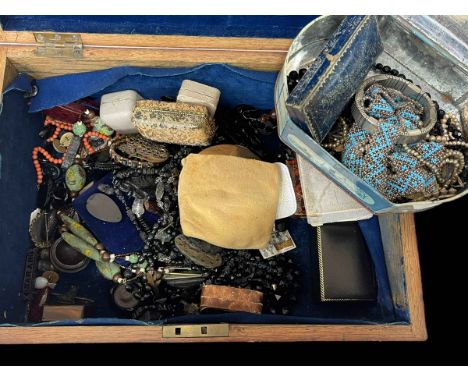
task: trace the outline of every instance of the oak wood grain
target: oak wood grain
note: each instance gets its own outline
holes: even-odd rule
[[[293,39],[283,38],[266,38],[244,37],[220,37],[198,36],[172,35],[119,34],[104,34],[82,33],[80,35],[82,42],[85,47],[107,46],[116,49],[120,49],[124,47],[155,48],[171,48],[208,49],[251,50],[260,52],[265,51],[278,51],[286,53]],[[18,44],[36,44],[34,33],[42,31],[30,32],[24,32],[0,31],[0,41],[5,43]]]
[[[0,84],[1,88],[0,95],[0,106],[3,98],[3,92],[5,89],[13,80],[17,75],[16,69],[11,63],[7,56],[7,48],[0,46]]]
[[[162,328],[145,326],[102,326],[98,327],[92,326],[68,327],[30,327],[26,328],[10,327],[0,329],[0,343],[9,344],[68,343],[113,343],[192,342],[277,342],[320,341],[413,341],[417,339],[410,325],[243,325],[231,324],[230,328],[229,337],[185,338],[162,338]]]
[[[414,214],[410,213],[402,214],[387,214],[379,216],[379,221],[381,228],[382,238],[388,274],[394,305],[401,309],[409,311],[410,320],[412,329],[416,338],[422,341],[427,339],[427,331],[425,321],[424,305],[422,287]]]
[[[197,65],[205,63],[224,63],[249,69],[268,71],[277,71],[281,69],[286,54],[292,40],[287,39],[213,37],[128,35],[119,35],[81,34],[84,46],[83,58],[53,58],[41,57],[36,54],[35,39],[31,32],[2,32],[0,36],[0,41],[8,50],[8,57],[19,71],[28,73],[36,78],[42,78],[57,75],[98,70],[119,66],[174,67],[184,67]]]
[[[417,241],[416,229],[415,225],[414,214],[409,213],[399,214],[399,224],[395,224],[400,229],[402,240],[402,251],[404,259],[404,264],[406,279],[407,296],[412,330],[415,338],[420,341],[425,341],[428,337],[425,316],[422,284]]]
[[[381,233],[387,271],[392,294],[393,304],[399,309],[404,310],[408,310],[408,302],[406,290],[406,279],[404,263],[404,256],[403,239],[401,233],[400,220],[400,216],[395,214],[379,215],[379,222],[381,229]]]

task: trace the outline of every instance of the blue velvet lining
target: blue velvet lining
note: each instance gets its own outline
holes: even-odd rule
[[[30,215],[35,208],[35,195],[37,191],[35,171],[31,159],[32,148],[41,142],[35,130],[42,125],[42,115],[38,114],[28,114],[28,108],[22,93],[14,90],[4,96],[2,113],[0,117],[0,276],[0,322],[24,322],[25,306],[20,295],[26,255],[30,245],[28,230]]]
[[[117,223],[111,223],[102,221],[96,218],[89,213],[86,208],[86,204],[89,197],[97,192],[101,192],[97,189],[99,184],[111,185],[112,181],[112,176],[109,172],[106,176],[99,180],[96,180],[93,185],[78,196],[73,203],[73,206],[80,216],[82,220],[100,242],[104,244],[105,248],[112,253],[121,254],[142,251],[144,246],[144,241],[140,238],[139,233],[134,225],[131,221],[126,213],[125,208],[115,195],[109,196],[119,208],[122,214],[122,220]],[[143,217],[147,223],[151,226],[157,221],[158,217],[150,213],[146,212]],[[131,205],[129,200],[129,207]]]
[[[39,91],[36,97],[32,99],[30,112],[35,112],[59,105],[69,103],[77,99],[92,95],[98,98],[103,94],[124,89],[134,89],[144,97],[156,99],[164,95],[176,96],[181,84],[184,79],[199,81],[211,86],[217,87],[221,92],[220,106],[233,107],[241,103],[254,104],[261,108],[270,108],[274,106],[273,89],[277,74],[269,72],[255,72],[221,64],[206,64],[191,68],[160,68],[118,67],[99,71],[67,75],[38,80],[37,84]]]
[[[0,20],[5,31],[47,31],[85,33],[106,33],[172,35],[214,36],[225,37],[253,37],[276,38],[294,38],[304,26],[318,16],[225,16],[221,15],[211,16],[95,16],[69,15],[67,16],[3,16]]]
[[[241,103],[247,103],[263,108],[273,108],[273,90],[276,73],[253,72],[223,65],[207,64],[195,68],[183,69],[116,68],[97,72],[63,76],[37,81],[39,93],[31,102],[31,111],[37,111],[62,103],[66,103],[89,94],[98,100],[103,93],[131,88],[148,98],[158,98],[162,95],[175,96],[182,80],[188,78],[221,88],[221,105],[234,106]],[[24,100],[18,91],[10,91],[4,98],[5,108],[0,120],[0,151],[4,159],[3,167],[7,168],[0,180],[0,201],[2,209],[2,226],[11,222],[11,227],[6,234],[2,231],[0,235],[2,251],[5,243],[10,243],[1,254],[0,267],[5,278],[0,281],[0,308],[12,306],[6,319],[0,316],[0,323],[23,323],[24,310],[18,296],[23,270],[24,259],[29,243],[28,234],[26,229],[30,211],[34,208],[35,184],[34,170],[30,162],[31,149],[36,141],[36,129],[41,126],[40,113],[27,114]],[[255,315],[238,313],[232,314],[202,315],[178,317],[165,322],[226,322],[269,323],[394,323],[402,321],[401,315],[396,316],[393,307],[383,253],[378,221],[375,217],[367,221],[360,222],[360,227],[368,245],[375,268],[378,286],[378,298],[376,302],[322,303],[319,298],[319,281],[315,230],[302,219],[291,219],[290,231],[297,246],[295,250],[288,253],[298,265],[302,273],[300,279],[301,287],[297,303],[289,316]],[[64,292],[73,284],[80,285],[79,295],[97,301],[88,317],[97,319],[75,323],[113,324],[117,323],[134,324],[139,321],[125,319],[126,314],[115,307],[112,302],[110,292],[112,284],[101,278],[94,264],[90,264],[84,271],[73,275],[63,274],[56,292]],[[15,134],[8,131],[13,125]],[[18,82],[10,88],[19,88]],[[9,203],[13,197],[16,203]]]

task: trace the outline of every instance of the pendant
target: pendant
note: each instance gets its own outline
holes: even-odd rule
[[[47,248],[51,246],[55,228],[56,228],[57,224],[56,212],[54,209],[50,214],[43,210],[35,210],[31,215],[31,221],[29,229],[31,239],[38,248]]]
[[[88,212],[94,217],[105,222],[114,223],[118,223],[122,221],[122,214],[119,208],[112,198],[102,193],[95,193],[88,198],[86,202],[86,208]]]
[[[135,198],[133,203],[132,206],[132,212],[139,218],[143,215],[145,210],[144,205],[144,200],[139,198]]]
[[[60,139],[60,145],[66,148],[68,148],[70,145],[73,139],[74,135],[72,132],[67,132],[63,134]]]
[[[82,143],[81,137],[74,135],[64,155],[63,159],[64,159],[61,165],[62,169],[68,169],[73,163],[74,162]]]
[[[52,144],[55,151],[62,154],[66,152],[67,148],[60,143],[62,142],[58,139],[54,139]]]
[[[164,183],[159,181],[156,187],[155,196],[158,203],[161,201],[164,195]]]
[[[86,182],[86,173],[82,166],[78,165],[79,164],[74,164],[67,169],[65,176],[65,182],[68,189],[72,192],[79,192],[84,186]]]

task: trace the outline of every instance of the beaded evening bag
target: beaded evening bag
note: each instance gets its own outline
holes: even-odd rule
[[[141,100],[137,102],[133,112],[132,122],[142,136],[153,141],[183,145],[198,146],[206,146],[210,144],[216,130],[216,126],[207,107],[202,105],[192,104],[180,102],[169,102],[149,100]]]
[[[345,139],[342,161],[351,171],[373,186],[391,201],[396,202],[407,200],[422,200],[438,195],[440,190],[448,187],[459,173],[460,167],[455,157],[457,152],[449,149],[439,142],[421,140],[415,143],[403,143],[400,138],[409,131],[413,131],[420,127],[423,113],[423,108],[418,102],[402,95],[399,91],[385,87],[379,84],[374,84],[365,91],[363,105],[366,113],[378,121],[376,128],[371,132],[362,125],[354,123]]]

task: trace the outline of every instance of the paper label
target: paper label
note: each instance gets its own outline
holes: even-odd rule
[[[260,249],[260,253],[264,259],[267,259],[280,254],[287,252],[296,248],[296,245],[293,240],[288,230],[282,232],[274,231],[267,247]]]

